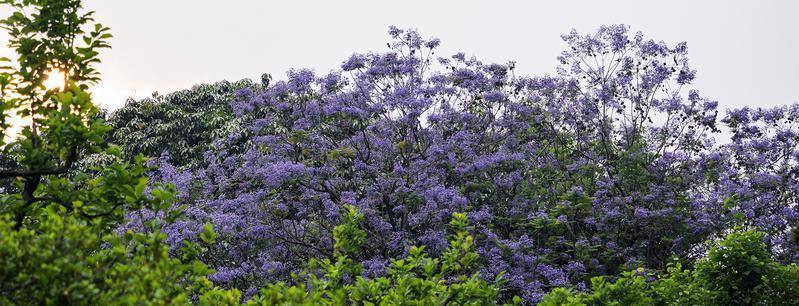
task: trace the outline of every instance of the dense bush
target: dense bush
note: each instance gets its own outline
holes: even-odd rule
[[[590,291],[582,292],[561,288],[555,289],[543,298],[541,305],[756,305],[794,305],[799,302],[799,267],[794,264],[786,266],[774,261],[764,242],[762,233],[754,231],[740,231],[731,233],[723,240],[711,248],[708,255],[697,262],[694,270],[684,270],[680,264],[671,265],[664,274],[652,273],[643,269],[623,273],[620,277],[613,280],[600,276],[592,279]]]
[[[118,305],[144,305],[187,304],[198,295],[215,296],[226,296],[234,293],[217,289],[205,276],[212,272],[208,267],[199,261],[170,257],[169,246],[163,242],[164,234],[146,234],[130,232],[118,235],[106,231],[61,209],[50,207],[40,216],[39,224],[31,228],[13,229],[14,223],[4,215],[0,221],[0,293],[0,305]],[[200,250],[183,247],[184,254]],[[206,234],[202,237],[213,237]]]

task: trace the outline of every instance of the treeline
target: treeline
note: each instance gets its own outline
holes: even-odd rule
[[[74,0],[6,1],[14,13],[2,22],[18,55],[1,73],[3,131],[15,110],[30,123],[15,140],[2,144],[0,216],[0,301],[4,304],[227,304],[276,305],[406,304],[683,305],[790,305],[799,303],[799,126],[799,105],[766,109],[737,108],[719,117],[716,103],[690,88],[697,71],[688,64],[686,45],[654,41],[621,25],[603,27],[591,35],[567,34],[556,75],[516,76],[513,63],[487,64],[461,54],[438,56],[439,39],[425,39],[414,31],[391,28],[388,52],[352,55],[335,71],[320,76],[309,70],[291,70],[285,80],[222,82],[129,102],[121,109],[105,115],[87,94],[100,77],[93,67],[112,35]],[[43,81],[55,70],[65,73],[64,86],[45,89]],[[722,126],[732,132],[730,142],[714,143]]]

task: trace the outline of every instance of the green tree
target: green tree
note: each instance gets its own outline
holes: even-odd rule
[[[139,154],[156,158],[165,153],[169,155],[169,162],[177,166],[196,167],[203,165],[203,154],[212,147],[214,140],[225,137],[241,123],[236,119],[230,106],[237,90],[259,87],[247,79],[231,83],[224,81],[213,84],[201,84],[190,89],[173,92],[165,95],[155,94],[151,97],[138,100],[129,99],[125,106],[113,112],[109,118],[109,124],[114,128],[108,135],[109,142],[120,145],[126,159],[130,159]]]
[[[43,193],[50,183],[60,181],[49,177],[66,175],[82,154],[96,153],[104,150],[103,136],[109,129],[99,117],[99,110],[91,101],[90,96],[85,90],[100,78],[93,65],[99,62],[98,51],[108,47],[109,29],[93,21],[92,12],[80,13],[81,1],[28,1],[6,0],[4,3],[15,11],[0,23],[9,35],[9,47],[19,55],[15,62],[3,67],[0,79],[3,133],[6,133],[8,112],[16,110],[18,115],[30,123],[23,127],[19,137],[3,147],[3,154],[15,161],[18,167],[0,170],[0,178],[14,178],[13,184],[20,193],[2,198],[2,211],[14,214],[15,229],[19,229],[27,222],[35,222],[33,211],[55,203],[91,216],[91,212],[107,208],[91,205],[76,209],[72,202],[59,202],[55,196]],[[43,85],[49,74],[60,71],[64,76],[63,85],[56,89],[48,89]]]
[[[109,29],[92,21],[92,12],[83,13],[79,0],[6,0],[1,3],[12,8],[13,14],[0,22],[10,35],[9,45],[18,55],[16,61],[3,59],[7,64],[0,72],[0,122],[4,135],[9,126],[8,116],[13,111],[29,122],[18,137],[9,143],[1,143],[3,158],[0,178],[10,180],[0,196],[0,304],[89,305],[107,304],[144,305],[186,304],[196,297],[214,301],[239,300],[239,292],[216,289],[205,276],[213,272],[193,256],[214,240],[213,228],[208,224],[198,243],[186,243],[181,258],[171,258],[160,227],[180,216],[180,209],[174,209],[174,187],[149,184],[144,158],[138,156],[131,163],[121,162],[119,147],[104,145],[105,134],[110,130],[87,91],[100,77],[92,65],[99,62],[98,51],[108,47]],[[123,218],[125,209],[163,214],[164,218],[144,223],[145,231],[116,234],[112,231]],[[84,156],[97,153],[115,157],[104,166],[77,167],[76,163]],[[46,88],[43,83],[56,70],[64,74],[63,85],[57,88]]]

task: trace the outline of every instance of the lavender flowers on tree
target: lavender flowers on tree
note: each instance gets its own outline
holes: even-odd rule
[[[734,226],[757,226],[767,233],[766,241],[782,261],[797,261],[798,169],[797,107],[730,111],[722,122],[734,132],[731,143],[717,146],[713,133],[718,132],[717,104],[690,87],[697,71],[689,65],[686,43],[671,45],[629,32],[625,25],[604,26],[589,36],[573,32],[563,36],[567,48],[559,57],[556,75],[516,76],[513,63],[488,64],[462,54],[438,55],[439,39],[425,39],[415,31],[391,28],[388,52],[355,54],[343,62],[340,70],[319,76],[311,70],[290,70],[286,80],[239,91],[231,107],[241,126],[226,137],[219,138],[205,155],[205,168],[192,169],[172,168],[166,155],[161,159],[160,179],[177,185],[188,217],[166,228],[174,248],[201,232],[206,221],[215,224],[219,243],[203,254],[203,260],[218,271],[210,279],[221,285],[243,289],[251,295],[270,282],[290,279],[291,273],[300,273],[309,259],[333,256],[333,227],[340,222],[342,206],[351,205],[363,214],[366,239],[354,259],[363,263],[363,277],[384,276],[390,259],[405,255],[412,245],[422,245],[434,256],[447,248],[447,229],[453,212],[468,213],[481,261],[481,276],[490,280],[505,271],[504,297],[521,296],[528,302],[536,302],[553,287],[583,288],[592,276],[614,274],[636,265],[663,270],[672,257],[695,258],[705,254],[705,240],[721,237]],[[130,224],[134,225],[146,214],[131,214]]]

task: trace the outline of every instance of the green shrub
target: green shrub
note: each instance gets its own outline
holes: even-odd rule
[[[647,273],[642,269],[623,273],[613,281],[609,281],[604,277],[596,277],[592,279],[590,291],[582,292],[567,288],[557,288],[545,296],[539,305],[786,305],[799,305],[799,268],[795,264],[785,265],[773,260],[764,241],[762,232],[750,230],[733,232],[712,247],[705,258],[700,259],[693,270],[684,269],[680,264],[671,264],[665,273],[659,275]]]
[[[347,212],[343,223],[334,229],[336,261],[326,260],[315,260],[311,262],[312,273],[305,279],[300,280],[298,285],[272,284],[262,290],[248,305],[347,305],[351,304],[374,305],[496,305],[499,292],[498,286],[504,281],[499,277],[491,284],[479,278],[476,272],[478,256],[473,249],[473,238],[467,231],[466,215],[456,213],[451,223],[455,233],[450,237],[448,249],[438,258],[430,258],[424,251],[424,247],[412,247],[405,258],[391,260],[387,276],[369,279],[360,276],[361,268],[360,264],[355,264],[349,256],[354,254],[364,239],[365,232],[357,226],[363,217],[352,207],[347,207]],[[347,281],[348,276],[355,276],[353,281]],[[517,298],[513,300],[517,305],[521,301]]]
[[[231,300],[239,301],[240,297],[237,292],[226,291],[216,288],[205,276],[213,271],[199,261],[189,258],[174,258],[169,255],[169,246],[163,242],[165,235],[161,233],[149,234],[128,232],[121,235],[110,233],[68,213],[65,208],[53,206],[43,212],[36,225],[15,230],[7,214],[0,217],[0,305],[146,305],[189,304],[191,298],[201,295],[204,300],[212,299],[219,300],[221,296],[231,296]],[[213,232],[209,227],[202,236],[208,244],[212,242]],[[188,249],[200,246],[187,244],[185,253],[191,253]]]

